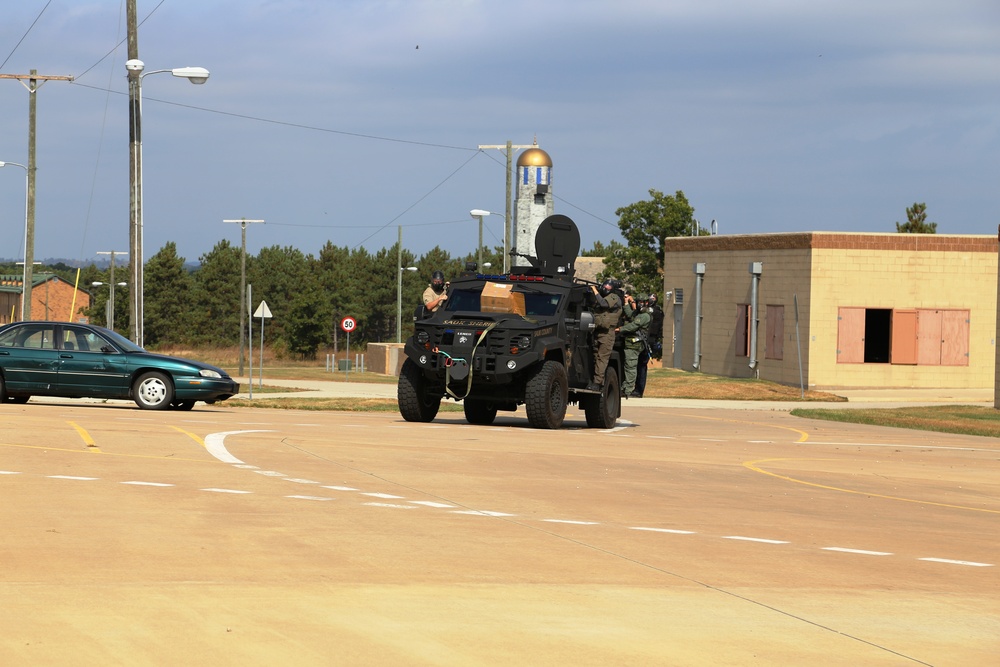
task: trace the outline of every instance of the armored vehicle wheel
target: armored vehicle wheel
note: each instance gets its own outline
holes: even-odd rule
[[[609,429],[615,426],[620,410],[621,400],[619,382],[616,370],[610,367],[606,370],[604,386],[599,396],[588,395],[583,402],[588,427]]]
[[[534,428],[556,429],[562,426],[567,407],[568,381],[564,366],[556,361],[545,360],[535,371],[527,383],[525,394],[525,405],[529,424]]]
[[[466,419],[470,424],[485,425],[489,425],[493,423],[497,414],[498,409],[494,403],[487,401],[475,399],[465,399],[464,404],[464,411]]]
[[[425,380],[420,370],[412,360],[406,359],[401,369],[398,383],[397,394],[398,407],[402,416],[406,421],[417,422],[431,422],[438,412],[442,397],[438,395],[429,395],[425,385]]]

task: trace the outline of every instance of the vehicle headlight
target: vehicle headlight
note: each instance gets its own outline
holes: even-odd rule
[[[532,340],[530,335],[518,335],[511,338],[511,348],[510,350],[511,354],[516,354],[523,350],[530,348]]]
[[[201,369],[199,372],[199,376],[203,377],[215,379],[221,379],[222,375],[218,372],[210,369]]]
[[[415,337],[417,344],[424,345],[428,343],[430,339],[428,332],[424,330],[421,330],[416,333]]]

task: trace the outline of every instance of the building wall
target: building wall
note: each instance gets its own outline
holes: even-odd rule
[[[936,244],[923,237],[918,244],[902,243],[917,235],[873,235],[847,235],[813,251],[812,302],[811,321],[816,340],[811,342],[813,380],[818,387],[992,387],[994,380],[997,298],[997,249],[995,237],[937,235]],[[838,309],[850,306],[890,309],[969,310],[968,364],[963,366],[885,363],[837,363]]]
[[[719,236],[667,239],[664,267],[664,291],[675,291],[667,307],[664,326],[664,365],[692,370],[695,359],[694,336],[696,313],[694,263],[705,263],[702,299],[701,372],[734,377],[757,377],[795,386],[800,385],[800,345],[802,382],[809,388],[886,387],[993,387],[997,320],[997,239],[992,237],[939,235],[803,233],[793,234]],[[903,365],[887,363],[837,364],[839,308],[846,306],[893,309],[969,309],[969,364],[964,366]],[[756,369],[750,368],[750,357],[736,356],[741,330],[737,316],[739,304],[750,304],[752,289],[751,261],[763,263],[758,290]],[[780,341],[781,359],[767,359],[766,344],[768,308],[783,307],[783,334]],[[681,327],[675,332],[676,288],[683,289]],[[680,364],[669,347],[678,333]],[[796,300],[799,318],[796,337]]]
[[[87,322],[87,317],[81,314],[79,310],[90,308],[90,293],[77,289],[72,285],[58,278],[54,278],[33,286],[31,292],[31,320],[47,320]],[[74,292],[76,297],[74,307]]]
[[[805,342],[810,334],[807,314],[810,298],[808,287],[810,257],[808,248],[794,247],[753,248],[754,237],[729,237],[734,243],[709,249],[665,253],[665,291],[674,291],[664,312],[664,344],[666,349],[674,339],[677,287],[683,289],[682,322],[680,332],[682,369],[694,370],[696,305],[694,264],[705,263],[705,272],[702,287],[702,306],[700,371],[730,377],[758,377],[790,385],[799,385],[799,361],[795,336],[794,299],[798,299],[800,317],[799,335],[803,343],[803,380],[808,376],[808,347]],[[758,316],[757,369],[750,368],[750,357],[737,357],[739,330],[737,304],[751,304],[753,287],[750,266],[751,262],[762,262],[763,270],[758,286]],[[783,306],[784,314],[782,360],[766,358],[764,338],[766,329],[767,308]],[[664,366],[675,366],[673,351],[664,351]]]

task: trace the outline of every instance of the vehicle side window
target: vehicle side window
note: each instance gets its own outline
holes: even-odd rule
[[[81,331],[78,341],[78,349],[98,352],[113,353],[117,352],[116,348],[110,342],[100,335],[96,333],[88,331]]]
[[[50,325],[28,325],[18,328],[14,333],[14,346],[19,347],[35,349],[54,349],[55,343],[55,335],[54,328]]]
[[[0,334],[0,347],[14,347],[16,343],[16,338],[19,330],[15,328]]]
[[[85,330],[67,326],[64,325],[62,329],[62,339],[61,346],[63,350],[91,351],[91,348],[88,342],[88,338],[89,332]]]

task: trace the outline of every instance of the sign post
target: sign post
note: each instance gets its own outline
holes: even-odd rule
[[[260,337],[260,346],[259,383],[259,387],[262,388],[263,376],[263,353],[264,331],[264,320],[272,317],[271,311],[269,309],[266,301],[262,300],[252,316],[261,318]]]
[[[349,377],[350,367],[350,333],[356,326],[356,322],[353,317],[347,316],[342,319],[340,327],[341,326],[342,330],[346,332],[346,351],[345,378]]]

